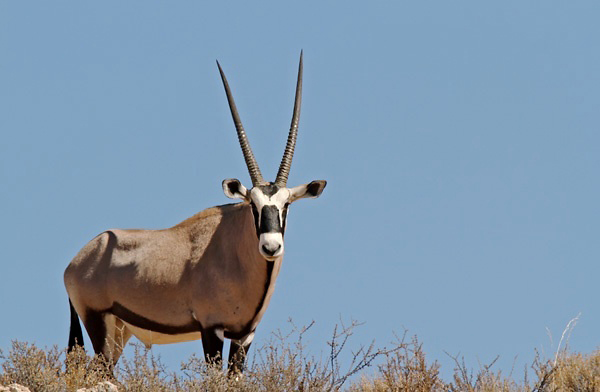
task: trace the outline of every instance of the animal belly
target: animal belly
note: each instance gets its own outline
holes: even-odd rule
[[[150,347],[154,344],[168,344],[189,341],[201,339],[201,332],[193,332],[177,334],[166,334],[153,331],[134,326],[124,321],[123,322],[125,325],[131,332],[135,336],[148,347]]]

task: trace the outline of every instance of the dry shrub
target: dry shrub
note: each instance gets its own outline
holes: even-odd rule
[[[246,375],[257,389],[263,391],[277,390],[294,391],[314,391],[333,390],[333,384],[337,383],[329,362],[306,354],[303,341],[304,337],[314,323],[302,328],[298,327],[290,321],[291,329],[288,333],[284,333],[280,330],[276,331],[265,345],[257,350],[247,370]],[[331,347],[339,347],[336,335],[329,343]]]
[[[167,371],[166,366],[161,362],[160,357],[155,357],[152,352],[140,343],[134,343],[134,354],[131,360],[124,356],[120,360],[114,373],[121,386],[125,386],[127,391],[136,392],[154,391],[159,392],[165,392],[177,389],[178,385],[178,380],[176,375]]]
[[[43,350],[30,343],[14,341],[12,347],[6,357],[0,349],[0,360],[2,360],[2,374],[0,374],[0,385],[8,385],[14,383],[28,387],[33,391],[74,391],[80,388],[93,386],[102,381],[112,379],[106,363],[100,358],[89,357],[81,347],[77,347],[69,354],[55,346],[48,350]]]
[[[82,346],[75,346],[71,352],[67,353],[63,351],[65,355],[64,368],[64,372],[61,368],[61,378],[64,384],[64,390],[71,391],[75,391],[81,388],[87,388],[92,387],[105,380],[113,381],[113,377],[109,365],[102,356],[88,356]]]
[[[258,348],[250,358],[243,376],[227,377],[223,371],[194,356],[182,366],[185,377],[181,384],[185,390],[196,391],[322,391],[336,391],[341,389],[351,376],[371,365],[376,358],[390,352],[384,349],[376,349],[373,343],[367,347],[360,347],[352,354],[348,365],[343,370],[340,357],[347,346],[355,328],[360,324],[354,321],[347,326],[342,322],[334,328],[332,338],[328,343],[328,357],[325,359],[306,354],[303,339],[313,324],[299,328],[290,321],[291,329],[286,333],[279,330],[272,334],[271,339],[263,346]]]
[[[177,381],[181,390],[193,392],[199,391],[226,392],[241,391],[239,392],[259,391],[252,384],[247,375],[242,376],[228,377],[219,364],[209,363],[193,354],[188,361],[182,364],[182,369],[184,376]]]
[[[451,356],[455,363],[453,379],[453,383],[449,384],[448,391],[459,392],[465,391],[468,392],[525,392],[531,391],[529,387],[519,384],[511,378],[513,372],[507,377],[500,371],[493,371],[492,367],[500,357],[496,357],[490,364],[485,365],[481,365],[479,370],[476,375],[467,369],[463,359],[459,360],[457,356]]]
[[[324,357],[317,357],[307,354],[303,341],[312,324],[298,329],[294,324],[288,333],[277,331],[265,345],[255,350],[243,375],[228,376],[222,367],[207,363],[201,357],[193,356],[183,364],[179,373],[170,372],[152,352],[137,344],[131,359],[124,356],[112,373],[102,358],[88,356],[81,347],[69,353],[56,347],[44,351],[29,343],[14,342],[7,356],[0,349],[0,385],[21,384],[33,391],[75,391],[80,388],[92,387],[105,380],[112,382],[124,391],[212,391],[216,392],[327,391],[396,391],[435,392],[439,391],[472,392],[519,392],[600,391],[600,350],[588,355],[570,354],[564,349],[552,360],[543,360],[538,353],[532,366],[535,380],[518,383],[501,372],[492,370],[495,361],[473,372],[466,367],[464,360],[455,357],[454,378],[447,384],[439,377],[439,365],[436,361],[428,363],[422,347],[416,337],[405,342],[406,334],[395,342],[391,349],[379,349],[372,343],[352,351],[350,342],[354,329],[360,324],[352,322],[347,327],[343,323],[335,328]],[[373,374],[367,376],[362,371],[377,364]],[[359,380],[353,377],[361,374]]]
[[[361,380],[350,387],[349,391],[365,391],[369,392],[398,391],[414,392],[447,391],[448,387],[441,379],[439,375],[439,364],[435,361],[430,365],[428,365],[421,345],[415,336],[410,343],[405,343],[406,332],[403,337],[397,341],[395,349],[386,354],[386,362],[378,367],[378,374],[375,378],[370,378],[363,376]]]
[[[567,355],[564,353],[554,361],[541,361],[538,354],[533,367],[536,373],[538,380],[533,387],[531,391],[540,392],[572,392],[593,392],[600,391],[600,349],[593,353],[586,355],[578,353]]]
[[[600,391],[600,351],[597,351],[591,355],[573,354],[568,357],[561,360],[557,365],[552,375],[552,385],[555,391]]]
[[[60,377],[63,363],[61,356],[61,352],[56,346],[47,351],[37,348],[34,344],[30,344],[25,342],[13,341],[12,347],[7,356],[0,350],[0,358],[2,361],[2,374],[0,374],[0,385],[7,385],[15,383],[27,386],[33,390],[59,391],[64,390]]]

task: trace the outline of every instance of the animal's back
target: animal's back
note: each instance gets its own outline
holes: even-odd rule
[[[189,279],[190,275],[185,273],[205,250],[221,220],[223,215],[238,211],[239,206],[227,205],[206,209],[170,228],[161,230],[130,230],[114,229],[103,232],[87,243],[73,259],[65,271],[64,278],[66,288],[75,308],[80,315],[90,308],[99,311],[110,309],[115,302],[133,309],[144,308],[148,298],[159,291],[162,304],[156,304],[157,308],[164,307],[174,309],[186,306],[190,299],[181,296],[190,290],[182,290],[182,277]]]

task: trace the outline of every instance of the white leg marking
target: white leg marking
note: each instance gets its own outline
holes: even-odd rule
[[[247,335],[241,339],[236,342],[241,346],[244,347],[248,345],[253,341],[255,334],[256,333],[252,332],[251,333]]]
[[[215,329],[215,335],[222,341],[224,341],[224,330],[221,328],[217,329]]]

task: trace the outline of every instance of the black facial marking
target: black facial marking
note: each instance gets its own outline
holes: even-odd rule
[[[286,233],[285,232],[287,221],[287,217],[288,209],[290,205],[290,203],[286,203],[283,209],[282,214],[282,220],[283,218],[282,227],[282,234]]]
[[[280,187],[272,183],[270,183],[267,185],[258,186],[258,187],[267,197],[271,197],[277,193],[280,188]]]
[[[140,328],[164,334],[175,335],[193,332],[198,332],[202,330],[202,328],[199,322],[195,320],[190,321],[188,324],[178,326],[162,324],[146,318],[126,308],[119,303],[115,302],[110,310],[110,312],[124,321],[130,324]]]
[[[283,233],[279,215],[279,211],[276,206],[271,205],[263,206],[261,213],[260,233]]]
[[[259,226],[259,214],[257,209],[254,203],[250,203],[252,210],[252,214],[253,212],[255,226],[257,237],[261,236],[260,235]]]

